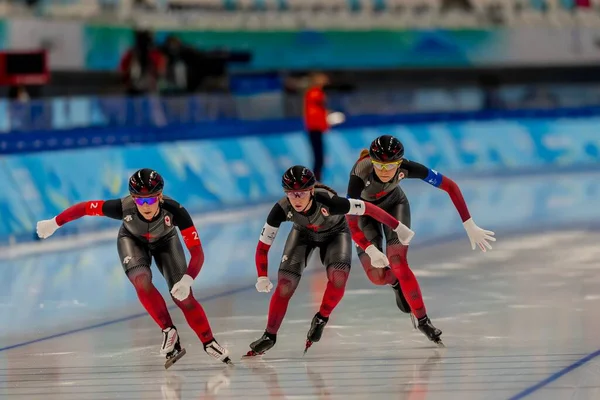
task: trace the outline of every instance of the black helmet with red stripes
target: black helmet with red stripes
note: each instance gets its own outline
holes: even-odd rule
[[[310,189],[314,186],[316,182],[316,178],[311,170],[305,167],[300,165],[295,166],[291,167],[283,174],[282,179],[282,186],[285,191],[291,191],[306,190]]]
[[[137,171],[129,178],[129,191],[131,195],[143,197],[148,197],[157,195],[161,193],[164,187],[164,181],[161,175],[153,169],[145,168]]]
[[[384,135],[375,139],[371,144],[369,150],[369,155],[373,161],[384,163],[399,161],[404,157],[404,146],[398,139],[390,135]]]

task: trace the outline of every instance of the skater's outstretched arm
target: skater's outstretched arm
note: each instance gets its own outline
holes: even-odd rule
[[[384,268],[389,266],[389,261],[384,253],[368,240],[359,226],[359,216],[351,213],[345,215],[350,229],[353,241],[370,257],[371,265],[375,268]],[[365,187],[365,181],[355,173],[359,171],[353,171],[350,177],[347,193],[347,197],[352,200],[359,200],[361,196],[361,192]]]
[[[371,217],[382,223],[391,227],[397,234],[401,242],[407,246],[414,235],[414,232],[385,211],[373,204],[356,199],[347,199],[337,196],[330,197],[323,194],[317,194],[317,200],[329,208],[329,213],[333,215],[341,215],[345,214],[350,228],[353,240],[366,252],[371,261],[371,265],[375,268],[384,268],[389,266],[389,261],[385,255],[374,245],[368,241],[358,224],[358,220],[359,216],[366,215]]]
[[[277,202],[271,210],[261,232],[255,255],[255,260],[258,277],[268,277],[268,253],[272,244],[274,241],[281,223],[285,222],[287,218],[284,210]]]
[[[380,222],[392,228],[398,235],[399,239],[403,244],[408,245],[415,233],[391,215],[379,207],[371,203],[356,199],[348,199],[337,196],[330,196],[320,193],[315,196],[317,201],[327,206],[331,215],[340,215],[361,216],[365,215],[371,217]]]
[[[279,203],[276,203],[271,210],[261,232],[257,246],[255,256],[255,261],[258,278],[256,285],[257,290],[260,292],[269,292],[273,286],[268,277],[268,253],[272,244],[276,237],[280,225],[288,219],[285,212]]]
[[[366,237],[359,226],[359,216],[350,214],[347,214],[346,218],[350,229],[353,241],[362,249],[365,250],[373,245]],[[361,193],[365,186],[363,179],[353,173],[350,177],[347,193],[347,197],[350,199],[360,199]]]
[[[414,232],[385,211],[373,204],[360,200],[361,193],[365,186],[364,180],[353,172],[350,177],[347,194],[352,209],[347,214],[347,220],[354,241],[371,257],[373,267],[382,268],[383,259],[373,244],[368,241],[359,226],[359,216],[366,215],[371,217],[393,228],[402,244],[408,245],[414,234]]]
[[[121,199],[114,199],[105,201],[101,200],[97,200],[82,202],[76,204],[68,208],[50,220],[43,220],[38,222],[36,228],[37,233],[40,238],[44,239],[50,236],[60,227],[67,223],[85,216],[105,216],[114,219],[123,219]]]
[[[474,223],[460,189],[456,183],[451,179],[419,163],[405,159],[402,163],[402,168],[408,171],[407,179],[420,179],[448,193],[461,218],[464,227],[467,232],[473,251],[477,245],[484,252],[488,249],[493,249],[487,241],[497,241],[494,237],[494,232],[481,229]]]
[[[199,235],[191,217],[187,210],[177,202],[171,199],[165,199],[162,205],[164,209],[173,215],[173,224],[179,228],[186,246],[191,256],[186,273],[172,288],[171,293],[175,299],[182,301],[186,299],[190,293],[190,288],[194,280],[198,275],[204,263],[204,254]]]
[[[204,254],[198,232],[188,211],[181,205],[177,202],[171,199],[164,199],[162,207],[173,215],[173,224],[178,227],[182,235],[185,244],[191,256],[186,273],[188,275],[193,279],[197,277],[204,263]]]

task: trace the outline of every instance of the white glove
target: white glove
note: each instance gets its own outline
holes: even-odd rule
[[[326,117],[328,125],[333,126],[343,123],[346,119],[344,114],[340,112],[333,112],[329,114]]]
[[[378,248],[371,244],[365,249],[365,253],[369,256],[371,261],[371,265],[375,268],[384,268],[389,266],[389,261],[384,253],[381,252]]]
[[[397,228],[394,229],[394,231],[397,235],[399,239],[400,242],[404,245],[408,245],[415,234],[414,231],[413,231],[401,222],[400,222]]]
[[[56,217],[49,220],[38,221],[36,227],[36,232],[40,238],[44,239],[52,235],[59,227],[56,221]]]
[[[469,238],[471,244],[472,250],[475,250],[477,244],[483,252],[487,252],[486,247],[491,250],[492,246],[487,242],[490,241],[495,242],[497,238],[493,237],[496,234],[492,231],[485,230],[477,226],[471,218],[464,222],[463,225],[466,231]]]
[[[258,277],[255,286],[258,292],[262,292],[267,293],[271,291],[273,287],[273,285],[270,281],[268,277],[264,277],[260,276],[262,277]]]
[[[190,294],[190,289],[194,279],[190,276],[186,274],[181,278],[181,280],[174,285],[171,291],[171,294],[176,300],[181,301],[185,300]]]

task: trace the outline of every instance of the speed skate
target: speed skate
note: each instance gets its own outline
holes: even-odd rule
[[[166,356],[165,369],[168,369],[170,367],[182,357],[186,354],[186,350],[181,347],[179,336],[177,330],[175,326],[171,326],[163,330],[163,341],[161,347],[160,353]]]
[[[166,369],[170,368],[175,363],[186,354],[186,352],[185,348],[182,348],[178,342],[175,348],[175,349],[166,355],[166,361],[164,365]]]

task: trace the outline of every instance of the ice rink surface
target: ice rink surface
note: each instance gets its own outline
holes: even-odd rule
[[[73,400],[98,399],[352,399],[543,399],[600,400],[600,275],[598,268],[600,233],[593,230],[553,231],[500,237],[492,253],[471,252],[466,238],[411,250],[408,259],[421,284],[429,315],[436,326],[444,331],[443,339],[447,347],[440,350],[412,327],[409,317],[396,309],[392,288],[371,286],[359,264],[355,262],[345,297],[333,314],[322,338],[303,358],[304,340],[312,317],[318,309],[326,281],[321,267],[310,265],[291,303],[276,346],[260,360],[239,361],[251,342],[263,333],[270,294],[257,293],[251,288],[203,301],[217,339],[231,351],[236,366],[231,368],[210,360],[178,310],[171,310],[188,354],[166,372],[158,352],[162,334],[149,317],[143,316],[37,342],[2,350],[0,398],[15,399]]]

